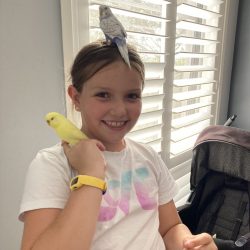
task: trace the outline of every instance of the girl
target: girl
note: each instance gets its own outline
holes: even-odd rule
[[[39,152],[31,164],[28,172],[25,189],[20,211],[20,219],[24,221],[24,229],[22,243],[22,250],[65,250],[85,250],[90,249],[101,250],[159,250],[168,249],[172,250],[195,249],[213,250],[217,249],[212,239],[208,234],[192,235],[186,226],[182,224],[175,207],[173,200],[177,188],[175,182],[158,154],[149,147],[133,141],[125,137],[135,124],[141,112],[141,97],[144,81],[144,66],[135,50],[128,45],[131,70],[123,61],[116,46],[98,42],[87,45],[81,50],[74,61],[71,72],[72,84],[68,89],[68,93],[71,98],[76,110],[81,113],[82,121],[82,130],[91,139],[83,140],[71,148],[66,142]],[[94,176],[99,184],[106,180],[108,188],[105,194],[103,186],[80,183],[77,189],[71,192],[69,186],[72,178],[76,175],[80,178],[74,179],[74,185],[83,175],[90,181]]]

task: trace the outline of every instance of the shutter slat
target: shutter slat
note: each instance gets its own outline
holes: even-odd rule
[[[158,82],[162,85],[157,85],[157,81],[155,81],[155,84],[151,85],[149,85],[149,82],[146,82],[145,87],[143,91],[143,95],[142,95],[144,98],[149,96],[162,95],[163,93],[163,84],[161,84],[162,83],[164,82],[161,80]]]
[[[148,88],[161,88],[161,89],[163,88],[164,80],[165,79],[146,79],[145,82],[145,86],[143,92]]]
[[[219,15],[221,14],[209,10],[205,10],[188,4],[187,3],[183,3],[177,6],[177,11],[179,14],[183,14],[203,19],[208,19],[219,18],[223,15]]]
[[[182,36],[180,36],[176,38],[176,42],[177,44],[179,43],[183,44],[200,45],[208,45],[220,43],[219,42],[218,40],[205,39],[201,39],[192,37]]]
[[[216,93],[213,92],[208,90],[196,90],[194,91],[190,91],[177,93],[173,94],[173,100],[177,101],[181,101],[195,98],[207,96],[210,96]]]
[[[185,20],[180,20],[182,21],[177,22],[176,27],[178,29],[182,29],[194,31],[199,32],[205,33],[208,32],[215,32],[220,30],[220,28],[213,26],[200,24]]]
[[[183,52],[180,52],[176,53],[175,57],[176,59],[183,58],[199,58],[214,57],[218,55],[214,53],[197,53]]]
[[[196,140],[198,136],[198,132],[197,134],[191,137],[185,139],[179,142],[175,143],[172,142],[170,145],[170,153],[174,156],[176,156],[188,150],[191,150],[193,147]]]
[[[223,1],[217,0],[190,0],[192,1],[196,3],[197,3],[208,6],[219,5],[223,3]]]
[[[139,137],[139,141],[143,141],[148,140],[147,138],[151,136],[155,136],[157,133],[157,137],[152,139],[151,141],[157,140],[162,137],[160,135],[162,125],[161,124],[159,125],[155,125],[151,127],[149,127],[135,131],[131,131],[130,134],[131,137],[134,138],[136,138],[138,140]],[[159,133],[159,137],[158,135]]]
[[[172,120],[172,125],[171,123],[172,128],[177,129],[183,127],[185,127],[192,124],[208,119],[209,119],[213,116],[209,113],[205,112],[200,112],[198,113],[197,113],[183,117],[175,119]]]
[[[149,127],[156,126],[160,124],[162,124],[162,116],[163,110],[160,110],[160,111],[144,113],[141,115],[139,120],[135,126],[132,131],[135,131],[144,129]]]
[[[215,103],[211,102],[207,102],[202,103],[198,103],[184,106],[175,108],[172,109],[173,114],[174,113],[179,113],[187,111],[193,110],[204,107],[213,105]]]
[[[199,133],[204,129],[202,128],[209,126],[210,120],[208,119],[197,123],[195,123],[191,125],[174,130],[171,134],[171,141],[176,142],[183,140]]]
[[[185,78],[183,79],[175,79],[173,83],[175,86],[182,87],[187,86],[208,84],[214,83],[217,81],[206,78],[191,78],[185,79]]]
[[[208,71],[216,71],[217,69],[210,66],[202,65],[187,65],[189,66],[183,65],[185,66],[175,66],[175,71],[180,72],[191,72]]]
[[[164,79],[164,70],[165,64],[163,63],[146,63],[144,64],[145,68],[145,78],[150,80],[151,79]]]
[[[172,174],[175,179],[178,179],[187,174],[189,174],[189,173],[191,169],[191,158],[190,160],[180,163],[182,164],[177,165],[174,167],[170,169],[171,174]]]

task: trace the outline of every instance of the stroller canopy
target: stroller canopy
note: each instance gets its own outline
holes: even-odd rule
[[[211,170],[227,174],[230,176],[237,177],[245,180],[250,182],[250,132],[238,128],[219,125],[213,125],[206,128],[202,131],[198,137],[193,150],[193,156],[191,170],[191,187],[195,187],[204,176]]]

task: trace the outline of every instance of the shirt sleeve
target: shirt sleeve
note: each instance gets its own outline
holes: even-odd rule
[[[156,163],[159,169],[158,170],[158,175],[159,195],[159,205],[162,205],[167,203],[171,201],[178,192],[179,190],[179,188],[177,184],[169,170],[166,165],[158,154],[157,153],[155,157],[156,159]]]
[[[19,212],[19,220],[23,221],[23,213],[27,211],[44,208],[64,208],[65,204],[67,201],[70,192],[69,185],[71,177],[71,172],[70,168],[67,163],[66,159],[48,151],[43,150],[37,154],[35,158],[31,163],[27,171],[25,184],[22,201]]]

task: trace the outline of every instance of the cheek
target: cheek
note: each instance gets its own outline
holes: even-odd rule
[[[141,113],[142,105],[143,104],[139,103],[135,105],[133,105],[131,106],[130,111],[132,115],[136,118],[137,117],[138,118],[139,117]]]
[[[105,113],[106,112],[106,108],[105,105],[100,105],[100,103],[97,103],[94,101],[86,103],[83,105],[82,106],[82,112],[85,118],[87,118],[89,120],[101,118]]]

